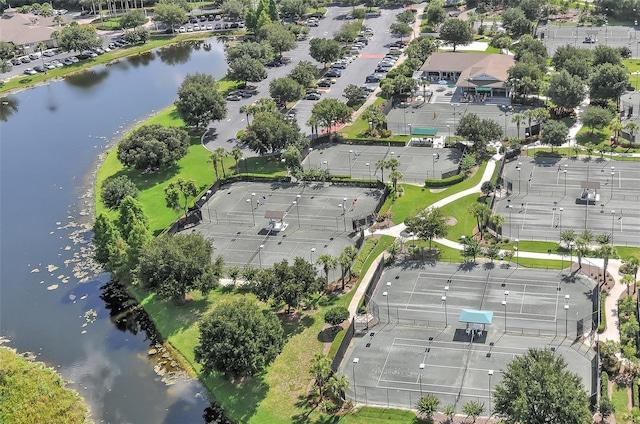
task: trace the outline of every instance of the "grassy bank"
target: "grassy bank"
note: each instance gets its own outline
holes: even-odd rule
[[[88,407],[76,391],[66,388],[65,383],[57,373],[42,363],[29,361],[8,348],[0,346],[0,423],[52,423],[79,424],[92,422],[88,419]]]
[[[355,288],[343,296],[320,296],[315,298],[310,308],[290,316],[280,314],[287,339],[283,351],[264,373],[239,382],[229,381],[220,372],[202,379],[212,398],[216,399],[230,416],[242,423],[278,424],[308,415],[308,422],[326,422],[330,417],[306,407],[306,403],[300,401],[305,397],[311,380],[308,369],[312,356],[323,351],[325,341],[323,333],[324,322],[323,318],[326,308],[337,305],[348,306],[355,292]],[[140,289],[131,289],[152,318],[161,334],[179,352],[199,376],[202,367],[195,362],[193,350],[198,343],[199,333],[197,323],[206,312],[216,305],[241,295],[256,299],[251,293],[227,288],[219,288],[205,297],[193,292],[194,300],[187,305],[177,306],[169,301],[164,301]],[[373,260],[393,242],[393,237],[383,235],[373,250],[366,250],[366,256],[355,259],[364,263],[362,275]],[[369,423],[367,413],[361,418],[358,412],[349,415],[349,423]]]

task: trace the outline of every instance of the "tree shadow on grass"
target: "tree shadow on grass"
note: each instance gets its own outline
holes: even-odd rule
[[[264,380],[264,373],[248,378],[244,378],[240,380],[229,380],[223,373],[215,373],[207,377],[200,376],[201,379],[210,392],[211,397],[218,401],[228,416],[235,418],[235,422],[246,423],[256,412],[258,406],[265,398],[269,390],[269,386]]]
[[[290,314],[282,313],[278,314],[279,319],[280,318],[285,335],[285,338],[288,339],[302,332],[306,329],[311,326],[315,323],[315,317],[304,314],[302,316],[299,312],[295,312]]]

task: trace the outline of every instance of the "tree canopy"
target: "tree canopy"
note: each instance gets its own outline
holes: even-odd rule
[[[94,48],[102,45],[102,40],[97,35],[95,27],[88,25],[79,25],[77,22],[73,21],[60,30],[57,36],[57,41],[60,48],[66,51],[73,51],[78,52]]]
[[[300,61],[291,71],[289,74],[289,77],[297,82],[304,87],[308,87],[312,85],[316,78],[318,70],[315,65],[308,61]]]
[[[542,125],[542,130],[541,143],[553,146],[559,146],[566,142],[568,138],[569,129],[564,122],[556,120],[549,120]]]
[[[186,131],[179,128],[164,127],[158,124],[141,126],[133,131],[124,139],[118,144],[117,158],[126,166],[133,166],[135,169],[144,170],[150,169],[155,170],[167,168],[186,155],[189,144],[189,137]]]
[[[296,39],[293,33],[287,29],[280,23],[272,23],[262,27],[260,30],[260,34],[273,48],[281,56],[284,51],[288,51],[294,49],[296,46]]]
[[[154,10],[153,19],[171,26],[173,32],[174,27],[186,21],[187,17],[186,11],[183,7],[178,4],[174,3],[164,2],[161,1],[155,5]]]
[[[586,109],[580,118],[583,124],[592,130],[599,129],[603,128],[610,123],[614,116],[613,112],[606,108],[601,107],[597,106],[591,106]]]
[[[595,68],[590,81],[590,97],[593,99],[605,99],[618,100],[627,88],[629,75],[627,69],[620,65],[615,65],[606,63]]]
[[[551,76],[547,91],[547,95],[556,106],[571,109],[577,107],[583,100],[586,94],[585,85],[584,81],[580,77],[571,75],[568,71],[563,69],[559,72]]]
[[[231,63],[235,60],[242,57],[248,56],[254,59],[257,59],[264,63],[268,62],[274,55],[273,47],[264,41],[262,42],[246,42],[230,45],[226,50],[227,63]]]
[[[255,82],[261,81],[267,77],[267,72],[262,62],[258,59],[246,55],[235,59],[229,64],[228,74],[231,79],[246,82],[250,81]]]
[[[280,102],[290,102],[301,99],[304,94],[305,90],[303,86],[294,79],[290,77],[274,78],[269,84],[269,89],[271,97]]]
[[[568,371],[563,357],[546,350],[530,349],[525,355],[517,357],[510,362],[503,374],[502,382],[495,387],[495,413],[500,417],[504,418],[506,423],[539,424],[553,423],[574,424],[591,424],[592,416],[589,410],[589,400],[580,377]]]
[[[312,110],[312,117],[315,117],[322,126],[326,128],[331,128],[333,125],[351,122],[352,109],[345,104],[336,99],[325,98],[315,104]]]
[[[115,209],[118,208],[121,202],[126,196],[130,196],[134,198],[137,198],[139,191],[135,184],[125,175],[111,177],[105,180],[101,188],[101,198],[104,205],[111,209]]]
[[[271,112],[268,111],[255,113],[253,121],[247,128],[243,136],[243,141],[246,142],[250,149],[261,154],[265,154],[269,152],[274,153],[283,149],[290,145],[295,145],[301,138],[300,130],[296,121],[289,118],[279,112]]]
[[[310,48],[309,52],[311,57],[317,61],[325,65],[338,59],[341,54],[341,49],[340,44],[338,41],[322,38],[315,38],[310,41]]]
[[[440,238],[445,237],[448,231],[447,220],[440,208],[433,207],[424,210],[414,217],[410,218],[405,221],[408,230],[412,232],[420,239],[429,241],[429,249],[432,249],[432,240],[435,238]]]
[[[174,102],[178,114],[187,125],[198,127],[207,125],[210,121],[223,119],[227,113],[226,101],[218,88],[218,84],[214,77],[210,75],[199,73],[194,74],[188,74],[178,90],[178,99]]]
[[[203,366],[203,374],[208,375],[215,371],[236,375],[253,375],[265,369],[278,355],[282,349],[285,341],[283,328],[279,320],[272,312],[262,310],[259,306],[245,298],[234,300],[221,303],[210,313],[203,318],[199,325],[200,331],[199,343],[194,350],[195,360]]]
[[[223,261],[219,256],[213,264],[211,259],[214,251],[212,241],[204,238],[202,234],[194,232],[185,234],[167,235],[155,238],[142,249],[140,260],[138,276],[141,285],[147,289],[157,292],[160,297],[173,300],[178,303],[182,303],[185,299],[185,295],[188,291],[197,290],[206,296],[209,292],[218,286],[219,279],[223,274]]]
[[[445,20],[440,28],[440,38],[444,43],[452,45],[454,53],[456,50],[457,46],[470,44],[473,40],[473,33],[468,23],[457,18],[452,18]]]
[[[483,119],[479,118],[479,116],[473,113],[466,113],[460,120],[456,130],[455,134],[465,137],[474,142],[474,150],[481,152],[485,150],[487,142],[499,138],[502,134],[502,129],[496,121],[487,118]]]

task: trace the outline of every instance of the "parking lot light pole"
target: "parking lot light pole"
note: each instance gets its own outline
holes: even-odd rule
[[[437,154],[435,153],[433,153],[432,158],[432,179],[436,180],[435,179],[435,160],[437,156]]]
[[[248,205],[249,204],[251,209],[253,222],[253,226],[255,226],[256,225],[255,220],[255,214],[253,206],[252,201],[251,199],[247,199],[246,201]]]
[[[488,369],[488,377],[489,383],[488,387],[489,403],[489,416],[493,415],[492,414],[492,402],[491,395],[492,397],[491,384],[491,379],[494,373],[494,370],[490,369],[489,371]]]
[[[444,304],[445,316],[445,328],[448,327],[448,318],[447,309],[447,305],[446,300],[447,302],[447,296],[445,295],[444,294],[441,298],[441,299]]]
[[[504,308],[504,332],[508,331],[507,330],[507,302],[508,301],[504,300],[501,302]]]
[[[371,182],[371,170],[370,163],[367,162],[366,165],[368,169],[369,178],[369,182]]]
[[[561,234],[562,232],[562,218],[563,210],[564,210],[561,206],[559,209],[560,214],[559,219],[559,230]]]
[[[511,238],[512,234],[512,217],[511,213],[513,206],[514,205],[510,204],[508,205],[509,213],[509,238]]]
[[[354,389],[354,404],[357,404],[357,391],[356,374],[355,369],[356,371],[356,365],[358,364],[359,360],[358,356],[353,359],[353,369]]]
[[[310,253],[310,263],[312,264],[314,263],[313,258],[313,256],[316,250],[316,248],[311,248]]]
[[[614,176],[615,172],[613,171],[612,170],[610,174],[611,176],[611,196],[611,200],[613,200],[613,196],[614,182]]]
[[[518,268],[519,264],[519,239],[515,238],[517,239],[514,240],[516,244],[514,248],[514,249],[516,253],[516,265]]]
[[[202,207],[204,207],[206,203],[208,197],[204,196],[200,199],[203,201]],[[207,205],[208,218],[208,222],[211,223],[210,209]]]
[[[258,254],[259,258],[259,262],[260,268],[262,268],[261,251],[263,250],[264,246],[262,243],[259,247]]]
[[[311,148],[310,146],[308,150],[308,156],[307,154],[308,160],[309,170],[311,170],[311,154],[313,150],[312,146]]]
[[[615,220],[614,220],[616,212],[615,210],[611,210],[612,221],[611,232],[611,244],[613,247],[614,243],[614,224]]]
[[[565,315],[565,337],[568,337],[568,315],[569,305],[567,304],[564,305]]]
[[[567,170],[565,169],[563,170],[564,178],[564,196],[566,196],[567,192]]]
[[[420,386],[420,393],[421,399],[423,395],[422,382],[422,374],[426,364],[422,363],[420,365],[419,363],[420,374],[419,378]]]
[[[387,318],[388,318],[387,322],[390,323],[390,314],[389,299],[389,295],[388,291],[384,291],[383,294],[383,298],[384,296],[386,300],[387,310]]]
[[[352,178],[352,170],[351,159],[353,152],[353,150],[349,150],[349,177]]]
[[[575,244],[572,240],[570,243],[569,241],[570,253],[570,270],[572,266],[573,265],[572,258],[572,250]]]

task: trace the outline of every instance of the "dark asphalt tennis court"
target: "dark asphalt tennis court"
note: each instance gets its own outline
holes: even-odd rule
[[[413,409],[421,391],[437,394],[443,405],[456,405],[459,412],[466,401],[477,400],[489,406],[489,389],[500,381],[500,372],[514,356],[524,354],[529,347],[553,348],[569,362],[571,370],[582,377],[589,394],[595,389],[592,374],[595,353],[578,337],[590,333],[593,306],[592,297],[595,283],[582,275],[569,276],[553,271],[533,269],[474,266],[468,267],[455,264],[438,264],[434,266],[392,267],[384,272],[373,295],[373,308],[381,321],[363,337],[355,337],[340,369],[353,380],[355,371],[356,390],[351,393],[360,403]],[[473,338],[466,332],[467,324],[458,321],[461,309],[493,311],[493,322],[483,328],[482,333]],[[489,370],[494,374],[489,379]]]
[[[640,239],[636,235],[640,233],[640,192],[637,185],[640,180],[640,169],[636,162],[614,161],[597,157],[580,159],[519,157],[504,166],[505,185],[511,185],[510,196],[504,190],[495,205],[494,212],[503,215],[506,221],[502,229],[502,235],[512,239],[549,241],[558,242],[561,231],[571,229],[579,233],[587,229],[597,235],[602,233],[613,234],[614,244],[624,246],[640,246]],[[600,183],[600,188],[595,190],[600,198],[593,204],[587,205],[577,202],[583,191],[582,182]]]
[[[380,190],[368,188],[358,188],[320,183],[306,185],[275,183],[240,182],[224,186],[208,200],[202,209],[203,221],[195,230],[214,240],[215,254],[223,256],[227,265],[243,267],[248,264],[267,267],[284,259],[291,261],[299,256],[313,262],[323,253],[337,255],[349,244],[354,245],[357,234],[353,232],[352,220],[372,213],[382,194]],[[275,232],[268,229],[270,219],[265,217],[267,211],[284,213],[283,221],[289,224],[284,231]]]
[[[393,157],[399,161],[400,165],[398,169],[403,176],[402,182],[424,184],[425,179],[430,179],[435,175],[437,179],[441,179],[442,174],[457,170],[461,157],[461,153],[458,149],[419,147],[347,145],[340,144],[335,145],[324,144],[312,149],[303,162],[303,168],[329,169],[330,173],[334,175],[350,175],[354,178],[375,180],[383,178],[382,172],[376,169],[376,163],[382,159],[387,160]],[[387,181],[390,169],[384,169],[384,176]]]

